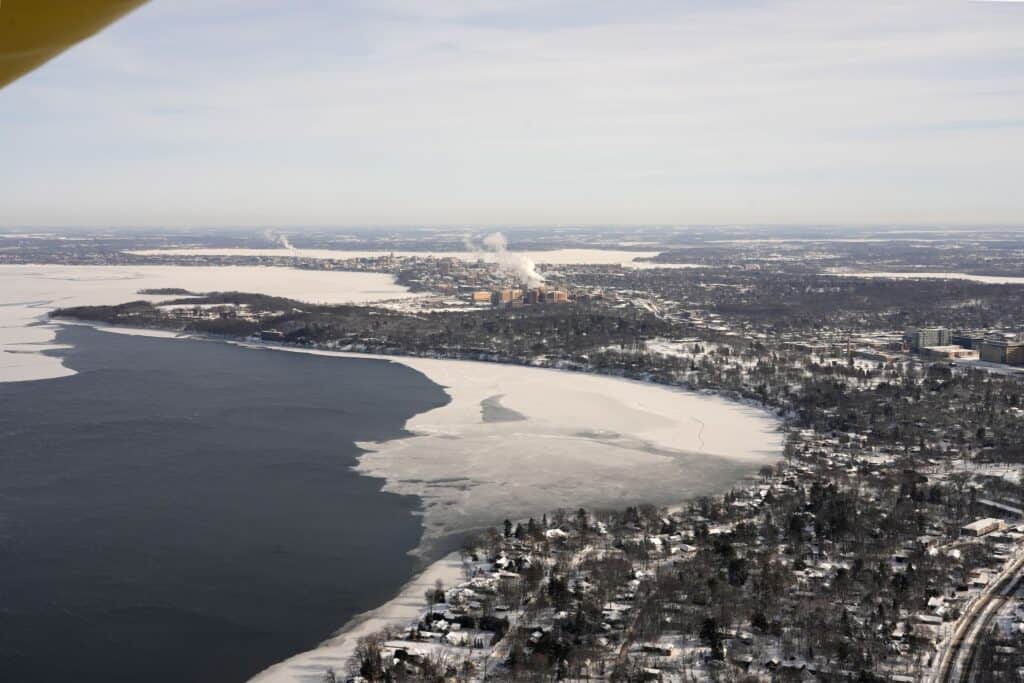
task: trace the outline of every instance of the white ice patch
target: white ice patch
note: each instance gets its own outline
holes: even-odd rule
[[[617,508],[642,502],[668,504],[700,495],[720,492],[781,456],[782,438],[777,420],[765,412],[717,397],[664,386],[597,375],[502,364],[405,357],[386,357],[421,372],[445,388],[452,400],[447,405],[413,417],[405,426],[414,436],[385,442],[358,444],[369,452],[361,456],[356,471],[385,480],[385,491],[421,497],[424,503],[423,520],[425,531],[420,551],[429,552],[435,542],[447,536],[510,518],[523,518],[566,506]],[[524,419],[485,422],[484,408],[498,395],[501,407]],[[369,356],[280,347],[288,351],[367,358]]]

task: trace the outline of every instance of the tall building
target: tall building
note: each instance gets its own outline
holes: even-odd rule
[[[499,304],[509,305],[517,301],[521,302],[523,295],[522,289],[503,289],[495,292],[494,295],[494,303]]]
[[[952,336],[951,331],[946,328],[909,328],[904,335],[904,340],[909,349],[916,352],[924,348],[938,346],[948,346],[952,344]]]

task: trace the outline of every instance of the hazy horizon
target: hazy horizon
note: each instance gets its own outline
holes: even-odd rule
[[[136,224],[114,225],[30,225],[0,224],[0,235],[15,233],[22,234],[72,233],[76,232],[99,234],[104,232],[175,233],[215,234],[219,232],[255,234],[271,231],[276,235],[326,233],[350,231],[355,233],[383,231],[404,232],[431,232],[456,231],[475,234],[480,232],[501,231],[509,233],[543,231],[651,231],[815,231],[826,232],[846,230],[875,234],[896,234],[910,232],[936,233],[941,232],[961,233],[974,231],[1007,232],[1024,232],[1024,221],[1016,223],[934,223],[902,224],[881,222],[849,224],[820,222],[814,223],[758,223],[658,224],[628,223],[604,224],[598,223],[562,224],[558,225],[541,222],[530,224],[474,223],[454,224],[339,224],[309,225],[293,224],[183,225],[156,225]]]
[[[469,2],[220,2],[154,0],[126,19],[0,92],[0,138],[7,162],[0,171],[0,225],[24,228],[283,228],[287,230],[420,227],[638,226],[896,227],[1021,227],[1024,199],[1015,186],[1024,172],[1024,3],[903,0],[884,3],[783,2],[772,3],[656,2],[499,2],[483,7]]]

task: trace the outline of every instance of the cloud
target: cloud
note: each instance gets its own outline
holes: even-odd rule
[[[486,6],[465,2],[227,2],[215,4],[179,0],[153,3],[0,95],[0,121],[7,163],[0,167],[0,198],[9,224],[384,224],[409,224],[1020,221],[1024,201],[1011,185],[1024,171],[1024,130],[1012,124],[1024,109],[1024,10],[1011,4],[893,0],[885,3],[788,2],[773,3],[651,2],[499,2]]]

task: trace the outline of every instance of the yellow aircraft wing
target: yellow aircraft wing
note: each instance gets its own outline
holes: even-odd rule
[[[75,44],[91,36],[147,0],[0,0],[0,88],[39,66]]]

